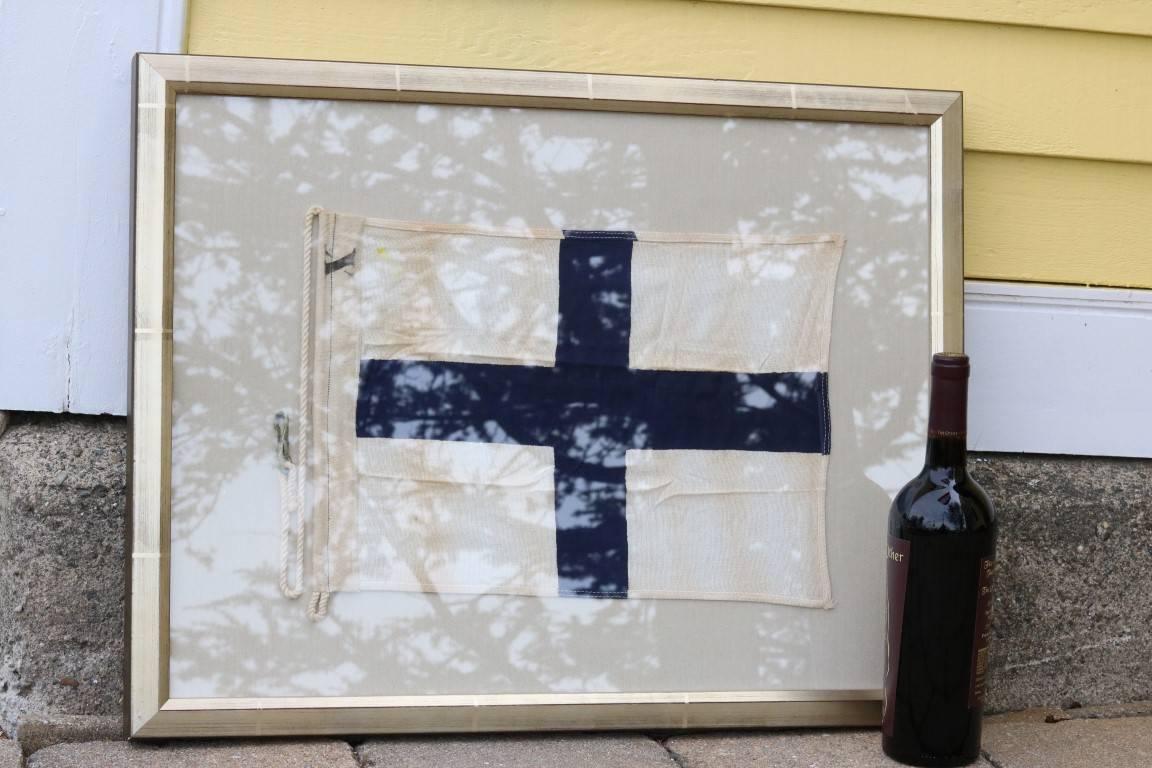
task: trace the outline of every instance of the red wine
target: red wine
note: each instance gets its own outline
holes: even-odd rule
[[[932,383],[925,467],[898,493],[890,509],[888,529],[888,635],[882,744],[885,754],[901,762],[918,766],[957,766],[969,764],[979,756],[984,691],[986,683],[992,579],[997,526],[994,511],[984,491],[968,473],[966,463],[966,408],[969,361],[965,355],[934,355],[932,363]]]

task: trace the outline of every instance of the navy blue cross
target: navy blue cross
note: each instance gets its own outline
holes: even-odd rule
[[[631,232],[566,231],[559,247],[559,314],[555,366],[538,366],[389,359],[362,360],[356,419],[358,437],[422,439],[549,446],[554,449],[557,565],[561,594],[626,598],[628,591],[628,545],[626,515],[625,452],[631,449],[733,450],[829,453],[827,373],[756,373],[630,369],[631,259],[635,235]],[[766,319],[773,307],[763,307]]]

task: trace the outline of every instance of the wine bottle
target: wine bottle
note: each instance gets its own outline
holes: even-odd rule
[[[914,766],[958,766],[970,764],[979,756],[983,703],[988,667],[992,580],[997,529],[995,513],[984,491],[968,473],[966,462],[967,388],[970,366],[966,355],[937,354],[933,357],[926,460],[923,470],[897,494],[889,512],[887,559],[888,579],[887,654],[885,674],[882,747],[889,757]]]

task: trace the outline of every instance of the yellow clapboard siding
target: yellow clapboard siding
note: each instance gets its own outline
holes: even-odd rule
[[[375,61],[863,84],[966,90],[966,159],[966,272],[968,277],[1152,288],[1152,239],[1141,223],[1152,206],[1152,143],[1147,125],[1152,103],[1152,41],[1132,37],[872,15],[663,0],[505,0],[486,2],[463,0],[335,0],[319,6],[307,0],[189,0],[189,51],[195,53]],[[1088,162],[1093,156],[1126,162]],[[879,5],[892,6],[904,0],[885,0]]]
[[[1152,3],[1147,0],[1001,0],[712,0],[722,2],[870,13],[959,20],[1152,36]]]
[[[970,278],[1049,282],[1141,288],[1152,288],[1152,230],[1147,226],[1152,205],[1152,166],[977,153],[970,152],[965,155],[965,196],[966,276]]]
[[[967,147],[978,150],[1152,163],[1152,41],[1137,37],[877,15],[675,0],[391,0],[344,0],[322,4],[303,0],[191,0],[188,50],[201,53],[671,75],[965,90]]]

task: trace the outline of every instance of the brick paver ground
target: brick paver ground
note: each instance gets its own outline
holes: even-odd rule
[[[14,741],[0,737],[0,768],[20,768],[21,764],[21,751]]]
[[[27,760],[27,768],[358,768],[358,763],[351,748],[346,742],[333,740],[313,741],[252,741],[241,742],[180,742],[161,746],[128,743],[120,741],[86,742],[54,745],[35,752]]]
[[[983,747],[999,768],[1152,768],[1152,717],[1129,717],[1117,719],[1076,718],[1047,723],[1043,719],[991,718],[986,726]]]
[[[638,734],[402,737],[371,739],[353,744],[337,740],[282,741],[172,742],[166,745],[130,745],[119,740],[56,744],[36,751],[27,759],[26,768],[369,768],[678,768],[885,768],[896,765],[882,755],[876,729],[728,732],[652,737]],[[987,718],[985,728],[984,757],[975,764],[979,768],[1152,768],[1152,707],[1141,705],[1091,710],[1046,709]],[[20,768],[19,753],[12,742],[0,741],[0,768]]]
[[[357,749],[363,768],[472,768],[478,766],[515,768],[676,768],[675,762],[657,742],[643,735],[545,735],[539,736],[381,739],[368,741]]]
[[[758,732],[706,734],[670,738],[665,745],[682,768],[889,768],[896,764],[885,756],[880,747],[880,735],[876,729],[863,730]],[[986,762],[978,761],[975,768],[991,768]]]

